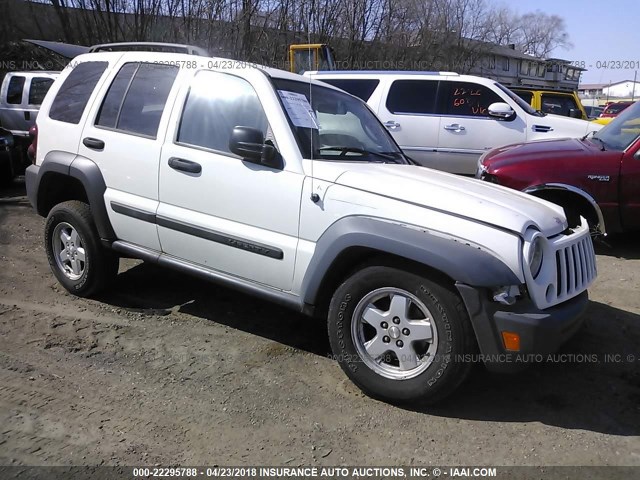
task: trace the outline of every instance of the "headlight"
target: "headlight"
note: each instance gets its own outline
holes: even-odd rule
[[[532,277],[535,279],[540,272],[543,262],[543,241],[541,237],[537,235],[533,240],[529,246],[527,256],[527,262],[529,266],[531,273]]]

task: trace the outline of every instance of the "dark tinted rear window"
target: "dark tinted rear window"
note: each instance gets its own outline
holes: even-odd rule
[[[95,124],[111,128],[116,128],[117,120],[123,100],[133,76],[139,65],[138,63],[128,63],[123,66],[118,73],[110,86],[106,96],[101,107]]]
[[[100,78],[108,66],[108,62],[83,62],[76,66],[65,80],[52,103],[49,116],[52,119],[69,123],[78,124],[81,118],[92,93]]]
[[[9,82],[7,93],[7,103],[12,104],[21,104],[22,100],[23,91],[25,82],[25,77],[21,76],[13,76]]]
[[[419,114],[433,114],[436,110],[436,99],[439,81],[419,80],[395,80],[392,85],[389,92],[386,104],[387,109],[392,113]]]
[[[127,64],[119,71],[106,96],[95,124],[128,132],[152,137],[156,136],[160,121],[168,96],[178,72],[178,67],[170,65],[142,63],[138,64]]]
[[[44,98],[49,89],[54,81],[52,78],[40,77],[34,77],[31,81],[29,92],[29,105],[41,105]]]
[[[631,104],[623,103],[616,103],[609,105],[604,111],[604,113],[609,114],[617,114],[627,108]]]
[[[379,80],[375,79],[322,79],[322,81],[328,83],[349,93],[365,101],[366,103],[379,84]]]

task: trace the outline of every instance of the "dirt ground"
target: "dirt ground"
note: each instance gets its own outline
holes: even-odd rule
[[[538,365],[518,375],[500,376],[479,369],[468,384],[443,406],[414,410],[395,407],[364,397],[346,378],[335,361],[330,359],[325,324],[232,291],[135,261],[121,261],[120,275],[112,291],[90,300],[75,298],[61,288],[50,273],[42,243],[43,220],[31,210],[19,180],[13,188],[0,191],[0,465],[25,465],[262,465],[640,465],[640,240],[636,235],[611,240],[611,246],[597,246],[599,277],[593,288],[585,326],[563,349],[561,353],[596,355],[597,361],[568,361]],[[616,358],[605,361],[605,354],[621,354]]]

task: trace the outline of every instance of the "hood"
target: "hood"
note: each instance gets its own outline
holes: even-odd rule
[[[340,185],[373,193],[488,224],[520,234],[524,233],[529,226],[534,226],[547,236],[556,234],[566,229],[566,218],[561,207],[526,194],[475,179],[461,177],[420,166],[361,163],[317,162],[323,164],[321,168],[316,168],[315,175]]]
[[[596,156],[601,157],[604,164],[606,156],[620,157],[620,151],[602,151],[598,145],[589,140],[573,139],[566,139],[546,140],[510,145],[497,148],[484,155],[481,161],[488,173],[496,174],[503,167],[517,165],[524,167],[528,162],[538,170],[551,168],[556,169],[561,166],[578,165],[586,159]],[[547,167],[544,163],[554,164]]]

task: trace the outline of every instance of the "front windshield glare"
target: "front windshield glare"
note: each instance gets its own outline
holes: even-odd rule
[[[600,140],[605,149],[610,150],[626,150],[635,140],[640,134],[640,102],[636,102],[631,106],[622,111],[613,121],[604,127],[593,136]]]
[[[331,88],[298,81],[274,79],[274,83],[292,127],[304,158],[345,161],[365,161],[405,163],[404,156],[386,130],[374,115],[361,100]]]

